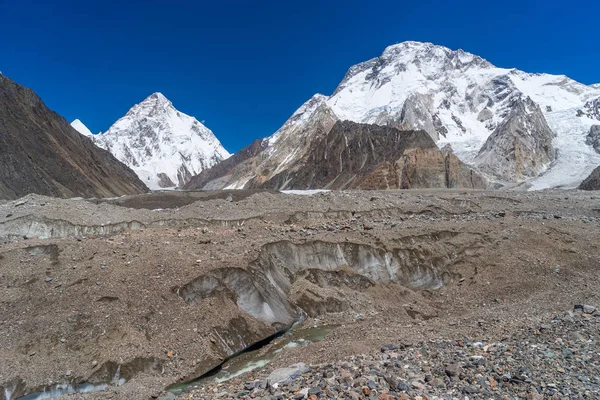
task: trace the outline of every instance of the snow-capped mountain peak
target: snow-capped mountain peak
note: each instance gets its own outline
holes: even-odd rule
[[[134,105],[128,112],[125,116],[146,116],[150,117],[162,113],[166,113],[174,110],[176,111],[172,104],[163,94],[159,92],[155,92],[149,96],[144,100],[138,104]]]
[[[145,183],[152,189],[166,188],[184,185],[192,176],[230,156],[213,133],[195,118],[177,110],[163,94],[156,92],[132,107],[125,115],[117,121],[103,134],[94,136],[96,144],[108,150],[120,160],[132,168]]]
[[[80,133],[85,136],[93,136],[92,132],[88,129],[86,125],[82,123],[79,119],[75,119],[72,123],[71,121],[71,126]]]
[[[457,156],[466,163],[472,163],[488,137],[510,116],[517,99],[527,97],[538,104],[551,130],[558,135],[553,141],[559,155],[553,164],[546,164],[544,168],[554,170],[537,177],[544,171],[538,168],[535,175],[509,176],[496,176],[495,179],[524,181],[534,179],[533,186],[542,188],[560,185],[575,187],[589,172],[592,165],[600,163],[599,155],[582,143],[592,121],[577,117],[577,110],[587,102],[600,97],[600,87],[596,85],[587,86],[562,75],[528,73],[515,69],[499,68],[482,58],[462,50],[453,50],[429,43],[405,42],[387,47],[380,56],[351,67],[327,104],[340,119],[358,122],[426,130],[439,145],[451,144]]]
[[[425,130],[441,149],[448,144],[462,161],[477,167],[493,181],[510,185],[524,183],[526,187],[538,188],[555,187],[576,187],[600,161],[600,155],[585,141],[591,127],[600,120],[600,85],[584,85],[565,76],[524,72],[514,68],[499,68],[483,58],[463,50],[454,50],[434,44],[409,41],[389,46],[377,57],[350,67],[331,97],[315,95],[298,109],[275,134],[263,140],[260,156],[243,161],[237,169],[227,168],[227,175],[211,183],[210,187],[256,187],[282,173],[293,173],[289,170],[299,160],[306,159],[311,143],[325,137],[336,121],[348,121],[365,124],[388,125],[405,130]]]

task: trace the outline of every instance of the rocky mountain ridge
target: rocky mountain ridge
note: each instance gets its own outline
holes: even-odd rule
[[[120,162],[108,152],[95,146],[90,139],[81,135],[63,118],[46,107],[42,100],[31,90],[20,85],[0,74],[0,198],[12,199],[33,193],[59,197],[112,197],[127,194],[135,194],[147,192],[147,188],[128,167]]]
[[[457,159],[450,151],[441,151],[425,131],[403,131],[390,127],[368,124],[360,124],[348,121],[337,121],[326,135],[312,143],[304,158],[298,160],[265,182],[251,180],[248,186],[252,188],[288,189],[398,189],[425,188],[474,188],[485,189],[488,185],[486,180]]]

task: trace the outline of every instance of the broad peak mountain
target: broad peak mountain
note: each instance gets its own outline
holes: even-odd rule
[[[213,133],[195,118],[177,110],[163,94],[156,92],[132,107],[123,117],[118,120],[104,133],[93,137],[96,144],[110,151],[120,160],[132,168],[151,189],[170,188],[184,185],[193,176],[223,160],[230,156]]]
[[[490,180],[503,185],[520,185],[535,189],[554,187],[576,187],[600,161],[600,155],[585,141],[592,125],[597,124],[595,99],[600,98],[600,85],[583,85],[563,75],[524,72],[513,68],[499,68],[483,58],[463,50],[453,50],[429,43],[404,42],[387,47],[379,57],[351,66],[331,96],[316,95],[299,108],[277,132],[264,140],[258,154],[245,160],[239,168],[227,167],[228,176],[213,182],[212,188],[224,187],[237,188],[253,186],[298,165],[296,161],[309,156],[310,146],[303,145],[327,134],[336,121],[350,121],[358,123],[394,127],[404,131],[425,130],[440,149],[449,144],[459,159],[485,173]],[[530,154],[510,154],[516,148]]]

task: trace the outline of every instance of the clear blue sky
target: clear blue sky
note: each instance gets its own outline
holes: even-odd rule
[[[531,72],[546,72],[566,75],[587,84],[600,82],[599,2],[590,0],[571,2],[560,0],[506,0],[494,2],[449,0],[387,1],[364,0],[252,1],[215,0],[211,1],[156,0],[134,1],[0,0],[0,71],[22,84],[34,89],[50,107],[70,120],[80,118],[93,132],[104,131],[133,105],[155,91],[163,92],[178,109],[205,121],[230,151],[237,151],[254,139],[270,135],[306,100],[316,92],[331,94],[350,66],[378,55],[388,45],[406,40],[427,41],[475,53],[502,67],[514,67]]]

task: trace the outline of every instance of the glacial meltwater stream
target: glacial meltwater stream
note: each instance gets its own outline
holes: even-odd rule
[[[218,382],[224,382],[250,371],[263,367],[268,364],[280,353],[290,348],[305,346],[323,340],[336,326],[306,327],[298,326],[291,329],[282,335],[267,339],[259,345],[255,345],[225,360],[222,364],[218,366],[192,381],[187,382],[175,385],[169,388],[170,396],[160,400],[172,399],[181,394],[191,389],[197,388],[209,383]]]

